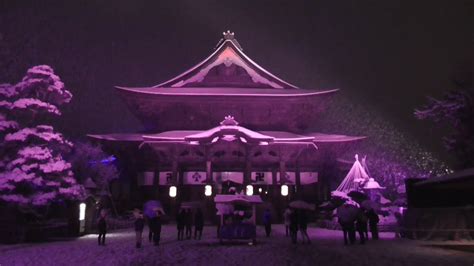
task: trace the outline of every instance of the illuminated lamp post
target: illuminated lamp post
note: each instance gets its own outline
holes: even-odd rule
[[[378,191],[382,189],[385,189],[385,187],[381,187],[379,183],[373,178],[369,178],[369,179],[363,188],[364,190],[368,191],[369,197],[372,201],[374,201],[376,197]]]
[[[86,208],[86,204],[84,203],[80,203],[79,206],[79,233],[82,234],[85,232],[85,220]]]

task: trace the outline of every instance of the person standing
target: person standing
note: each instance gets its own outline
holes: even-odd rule
[[[184,209],[180,209],[177,216],[176,220],[177,224],[178,236],[178,240],[183,240],[184,238],[184,234],[185,220],[185,216]]]
[[[372,238],[373,240],[377,240],[379,238],[378,233],[378,228],[379,218],[377,213],[372,209],[368,211],[367,216],[368,214],[369,225],[371,233]]]
[[[290,224],[289,226],[291,239],[293,244],[297,244],[297,240],[298,222],[298,216],[295,210],[291,210],[290,217]]]
[[[106,246],[105,245],[105,239],[107,230],[106,213],[105,209],[102,209],[100,213],[100,217],[98,221],[98,229],[99,233],[98,238],[98,245]]]
[[[356,219],[356,228],[359,234],[360,242],[360,244],[365,244],[366,237],[367,231],[367,217],[362,209],[360,209]]]
[[[196,239],[201,240],[204,223],[204,218],[201,209],[197,209],[197,210],[194,217],[194,239]]]
[[[150,229],[152,230],[153,240],[154,245],[157,246],[159,245],[161,232],[161,211],[157,209],[155,210],[156,214],[154,217],[150,218]]]
[[[265,209],[263,216],[263,221],[265,229],[266,236],[269,237],[271,233],[271,213],[269,209]]]
[[[136,219],[134,223],[135,230],[136,234],[136,248],[141,248],[142,244],[142,235],[145,223],[144,217],[142,212],[138,210],[136,210],[135,213]]]
[[[299,210],[298,219],[299,225],[299,229],[301,233],[303,242],[304,244],[306,238],[306,243],[311,244],[307,231],[307,227],[308,221],[307,212],[304,210]]]
[[[287,207],[284,212],[283,215],[284,219],[285,231],[287,238],[290,234],[290,223],[291,209],[288,207]]]
[[[186,238],[187,239],[191,239],[192,235],[192,230],[193,220],[192,213],[191,209],[187,209],[186,211],[185,220]]]

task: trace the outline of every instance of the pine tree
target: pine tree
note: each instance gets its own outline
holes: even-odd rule
[[[60,106],[71,101],[73,95],[65,88],[63,83],[50,66],[40,65],[29,69],[22,81],[14,85],[6,84],[0,85],[0,137],[1,141],[0,164],[0,202],[16,205],[24,210],[35,211],[58,201],[81,199],[84,195],[84,188],[76,182],[71,169],[71,164],[64,159],[65,154],[71,151],[72,143],[65,139],[61,133],[56,132],[48,122],[53,118],[61,115]]]

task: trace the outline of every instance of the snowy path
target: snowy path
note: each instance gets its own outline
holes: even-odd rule
[[[161,246],[156,247],[145,241],[143,249],[135,249],[134,244],[134,231],[120,231],[108,234],[105,247],[97,246],[96,235],[85,236],[75,240],[38,244],[0,246],[0,266],[15,265],[247,265],[398,265],[443,265],[470,266],[474,265],[474,253],[430,247],[431,242],[427,242],[393,239],[393,233],[381,235],[382,239],[376,242],[371,240],[365,245],[343,246],[341,232],[312,228],[308,229],[313,242],[311,245],[291,245],[289,238],[284,236],[283,226],[274,224],[271,238],[263,237],[263,228],[259,228],[259,242],[257,246],[250,246],[244,243],[235,245],[219,245],[215,237],[216,227],[206,227],[201,241],[193,240],[177,241],[175,227],[171,225],[163,226]]]

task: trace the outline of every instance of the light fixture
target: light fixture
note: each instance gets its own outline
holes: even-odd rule
[[[169,196],[172,198],[176,197],[177,193],[177,189],[176,186],[170,186],[169,191]]]
[[[86,204],[84,203],[80,203],[79,206],[79,221],[81,221],[85,220],[85,218]]]
[[[258,190],[260,194],[262,192],[262,188],[260,188]]]
[[[281,188],[281,195],[283,196],[287,196],[288,194],[288,186],[286,185],[282,185]]]
[[[205,196],[211,196],[212,194],[212,186],[210,185],[206,185],[205,188],[205,193],[204,191]]]
[[[253,186],[251,185],[247,185],[246,188],[246,195],[248,196],[252,196],[253,194]]]

